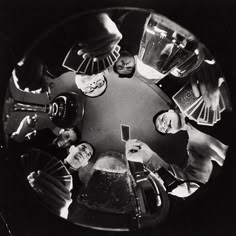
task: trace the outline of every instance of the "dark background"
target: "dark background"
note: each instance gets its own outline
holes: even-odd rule
[[[236,3],[232,0],[222,0],[218,1],[210,0],[191,1],[187,0],[145,0],[134,1],[122,0],[118,1],[110,0],[102,0],[94,2],[90,0],[83,1],[79,0],[47,0],[27,1],[1,0],[0,5],[0,72],[1,105],[3,101],[4,88],[14,63],[20,58],[30,44],[40,36],[40,34],[65,17],[87,10],[106,7],[121,6],[137,7],[156,10],[156,12],[164,15],[190,30],[209,48],[221,65],[230,88],[233,104],[235,100],[236,63],[235,59],[236,49],[235,44],[236,28],[234,24],[236,16]],[[170,216],[167,222],[156,229],[152,229],[131,233],[115,233],[96,231],[73,225],[53,215],[39,206],[37,202],[33,200],[27,191],[23,191],[21,183],[14,169],[9,162],[5,160],[4,148],[1,150],[0,169],[0,210],[6,221],[13,235],[27,236],[42,235],[114,235],[118,234],[127,235],[205,235],[236,235],[236,206],[235,202],[236,196],[235,185],[235,145],[231,145],[222,173],[217,180],[207,186],[209,190],[205,193],[199,194],[180,204]],[[7,236],[7,231],[0,218],[0,235]],[[234,129],[227,131],[232,134],[232,143],[234,143],[235,136]],[[13,50],[15,57],[11,57],[7,50]]]

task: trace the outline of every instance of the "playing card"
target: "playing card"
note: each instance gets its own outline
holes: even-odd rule
[[[130,138],[130,126],[126,125],[121,124],[123,125],[120,126],[121,130],[121,140],[124,141],[128,141]]]
[[[113,63],[110,57],[109,58],[109,54],[106,58],[109,65],[110,66],[114,65],[113,64]]]
[[[94,57],[93,62],[93,74],[98,74],[99,72],[99,63],[96,57],[95,59]]]
[[[113,49],[112,54],[117,58],[121,57],[120,56],[120,53],[118,51],[114,50]]]
[[[205,104],[204,102],[202,108],[198,117],[198,120],[204,120],[205,118]]]
[[[117,57],[111,52],[109,55],[109,57],[113,64],[117,59]]]
[[[111,57],[115,59],[115,61],[119,58],[120,54],[114,50],[111,52]]]
[[[206,112],[205,118],[206,124],[208,122],[209,118],[209,107],[207,107],[205,108]]]
[[[119,57],[120,46],[118,45],[117,44],[114,48],[113,52],[114,52],[119,55],[117,56]]]
[[[57,161],[52,164],[52,165],[47,168],[46,168],[43,170],[49,174],[52,174],[50,173],[55,171],[53,170],[55,170],[61,166],[61,164],[62,166],[61,161],[58,161],[57,159]]]
[[[85,74],[87,69],[88,68],[90,63],[91,63],[92,58],[88,57],[86,58],[84,58],[84,59],[81,64],[80,64],[78,69],[77,72],[78,74],[78,72],[82,74]]]
[[[93,65],[94,67],[93,63],[93,59],[92,57],[87,65],[85,73],[87,75],[92,75],[93,73]]]
[[[110,55],[107,57],[109,61],[111,66],[114,64],[114,63],[111,57],[110,56]]]
[[[56,178],[66,187],[70,190],[72,189],[72,177],[67,169],[64,165],[62,161],[57,159],[56,157],[52,156],[47,153],[37,149],[32,149],[26,153],[21,156],[21,161],[26,178],[30,173],[35,172],[39,170],[41,170],[52,176]]]
[[[207,121],[203,120],[199,120],[196,122],[200,125],[207,125]]]
[[[214,125],[217,121],[217,110],[215,110],[214,113],[213,119],[213,123]]]
[[[209,113],[208,120],[208,124],[213,126],[214,122],[214,115],[215,111],[210,108],[209,109]]]
[[[194,92],[193,94],[191,83],[187,83],[184,87],[177,92],[172,98],[183,113],[187,110],[189,109],[196,104],[201,97],[199,98],[195,97]]]
[[[100,72],[104,71],[106,68],[105,63],[104,65],[104,60],[103,59],[99,59],[98,63]]]
[[[71,190],[73,187],[73,182],[72,175],[70,180],[61,180],[62,184],[69,190]]]
[[[194,104],[191,108],[187,109],[185,113],[188,115],[189,115],[194,112],[196,108],[200,105],[201,105],[202,101],[203,101],[202,98],[198,100],[196,104]]]
[[[78,43],[75,43],[69,51],[66,56],[62,64],[62,66],[66,67],[67,69],[72,70],[76,72],[77,72],[81,64],[84,60],[84,59],[83,55],[79,55],[78,52],[81,48]]]
[[[221,119],[220,108],[218,105],[216,115],[216,120],[217,122]]]
[[[208,110],[209,108],[205,106],[205,103],[204,106],[204,111],[199,115],[203,117],[201,119],[199,116],[199,119],[197,121],[198,124],[203,125],[207,124],[208,120],[209,112]]]
[[[107,57],[103,59],[104,64],[106,67],[107,68],[111,66],[111,64],[108,58]]]
[[[49,174],[55,176],[53,177],[67,175],[69,174],[66,168],[63,164],[62,161],[59,161],[59,162],[56,167],[46,172],[51,173]]]
[[[223,112],[225,109],[225,105],[224,100],[222,94],[220,94],[220,98],[219,103],[220,112]]]
[[[199,104],[198,102],[198,104],[195,109],[194,109],[190,115],[192,119],[194,119],[196,122],[202,109],[203,104],[203,100],[201,100]]]
[[[72,177],[69,173],[68,175],[59,176],[55,177],[59,180],[66,181],[71,180]]]

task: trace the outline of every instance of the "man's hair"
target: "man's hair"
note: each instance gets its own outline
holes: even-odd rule
[[[85,96],[93,98],[95,98],[103,95],[107,89],[108,85],[107,78],[103,75],[105,82],[106,85],[104,90],[101,94],[94,96],[90,96],[86,94],[81,90],[81,93]]]
[[[135,66],[133,67],[132,71],[128,74],[121,74],[117,71],[116,64],[114,64],[113,69],[113,70],[117,75],[118,73],[119,78],[132,78],[134,74],[136,69]]]
[[[168,135],[168,133],[164,133],[158,130],[156,126],[156,119],[162,114],[169,111],[170,110],[162,110],[158,112],[153,116],[153,121],[155,129],[159,134],[164,135]]]
[[[71,145],[78,145],[80,142],[81,137],[81,133],[78,127],[77,126],[73,126],[75,127],[69,128],[64,129],[67,131],[72,130],[75,132],[77,139],[71,143],[73,144]]]
[[[135,64],[132,70],[129,74],[121,74],[117,71],[116,64],[116,62],[113,66],[113,71],[120,76],[118,77],[121,78],[129,78],[133,77],[134,74],[136,69],[136,65]],[[125,50],[124,50],[120,52],[120,57],[125,56],[134,56],[133,54]]]

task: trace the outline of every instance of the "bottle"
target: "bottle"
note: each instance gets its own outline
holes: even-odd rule
[[[61,128],[70,128],[74,126],[80,122],[82,120],[84,112],[84,101],[77,93],[71,92],[64,92],[55,97],[49,104],[39,104],[26,102],[14,101],[13,111],[30,112],[36,112],[47,113],[49,117],[55,125]]]

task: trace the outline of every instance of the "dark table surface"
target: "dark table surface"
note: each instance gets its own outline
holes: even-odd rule
[[[156,152],[166,159],[172,162],[175,161],[180,162],[182,158],[177,158],[176,153],[184,157],[186,143],[185,145],[186,139],[180,135],[177,137],[164,137],[156,132],[152,120],[154,115],[159,111],[169,108],[166,102],[161,98],[157,92],[152,89],[149,85],[135,77],[130,79],[124,78],[119,78],[114,72],[104,73],[108,81],[108,86],[106,91],[102,96],[95,98],[87,98],[83,122],[82,139],[92,144],[95,148],[97,156],[106,151],[117,151],[121,153],[125,153],[125,143],[121,138],[121,124],[130,126],[130,131],[131,139],[138,139],[146,143]],[[172,145],[172,149],[167,149],[167,144]],[[175,145],[177,139],[181,145]]]

